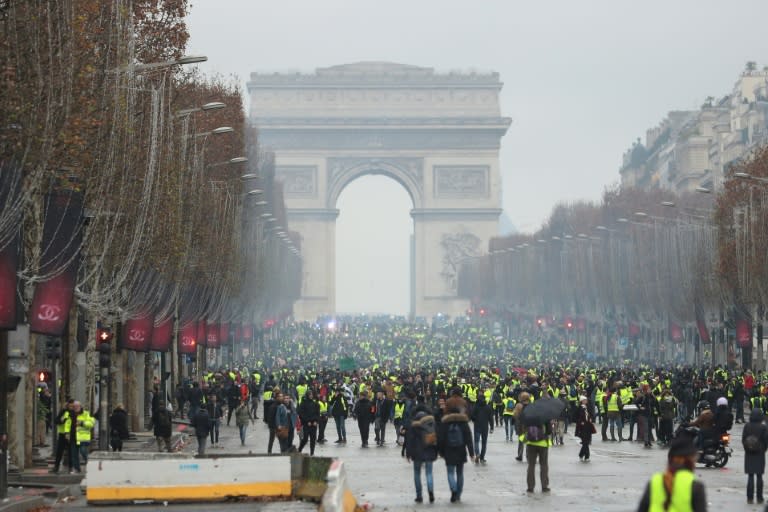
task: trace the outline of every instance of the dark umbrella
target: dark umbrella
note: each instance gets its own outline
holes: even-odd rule
[[[527,406],[523,410],[522,421],[525,426],[541,425],[549,422],[559,417],[565,408],[565,403],[561,400],[548,397],[539,399]]]

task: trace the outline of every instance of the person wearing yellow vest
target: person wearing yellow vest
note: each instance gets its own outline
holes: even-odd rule
[[[609,426],[611,437],[611,441],[617,441],[615,434],[615,429],[618,430],[619,441],[623,441],[622,432],[622,421],[621,412],[623,405],[623,403],[618,391],[614,389],[613,391],[605,395],[604,398],[605,409],[607,413],[607,422],[604,423],[602,428],[603,440],[607,441],[606,430]]]
[[[503,408],[503,417],[506,437],[506,441],[513,440],[514,432],[514,419],[515,421],[514,411],[516,403],[513,397],[514,393],[510,390],[502,400]]]
[[[95,424],[95,421],[88,411],[84,410],[80,402],[75,401],[70,415],[72,419],[70,426],[70,451],[71,461],[70,463],[71,473],[80,473],[81,469],[80,464],[80,456],[82,456],[86,465],[88,458],[88,450],[91,438],[91,432]]]
[[[318,443],[323,444],[327,442],[327,440],[324,435],[328,420],[328,404],[327,399],[320,398],[319,397],[317,401],[319,406],[320,416],[319,424]]]
[[[672,441],[668,455],[668,463],[666,471],[657,473],[652,476],[646,487],[637,510],[641,512],[705,512],[707,508],[706,494],[704,484],[696,479],[693,471],[697,457],[697,450],[689,436],[680,436]]]
[[[535,467],[538,458],[540,466],[540,479],[542,488],[542,492],[547,493],[551,490],[549,489],[548,466],[548,450],[551,445],[551,422],[546,422],[541,425],[524,426],[522,435],[526,448],[526,456],[528,464],[527,471],[527,493],[533,493],[535,488]],[[546,400],[555,400],[551,398],[543,398]]]
[[[55,460],[53,468],[49,471],[52,473],[58,473],[60,469],[60,464],[64,459],[65,466],[69,466],[71,461],[69,442],[69,433],[71,429],[71,414],[75,400],[70,399],[65,404],[56,417],[55,421],[57,434]],[[65,453],[68,454],[67,458],[63,459]]]

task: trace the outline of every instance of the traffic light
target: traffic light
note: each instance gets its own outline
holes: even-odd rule
[[[486,314],[486,310],[483,308],[482,307],[479,311],[480,316],[485,316]]]
[[[57,359],[61,357],[61,340],[56,337],[50,337],[46,337],[45,356],[50,359]]]
[[[111,345],[107,342],[103,342],[98,345],[99,359],[99,363],[100,367],[105,368],[109,368],[111,361]]]
[[[566,327],[569,331],[570,330],[573,328],[573,322],[570,320],[569,319],[566,323]]]
[[[97,341],[99,344],[106,343],[108,344],[113,338],[113,334],[111,328],[102,327],[97,328]]]
[[[40,369],[37,373],[37,386],[40,387],[50,386],[52,382],[52,375],[50,371],[46,369]],[[43,383],[46,386],[42,386]]]

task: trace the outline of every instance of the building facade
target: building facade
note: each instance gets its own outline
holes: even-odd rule
[[[747,156],[754,147],[768,142],[768,67],[759,72],[751,64],[737,80],[731,93],[718,100],[709,97],[699,110],[689,111],[673,111],[657,126],[647,130],[644,142],[639,139],[625,152],[620,172],[622,185],[646,188],[664,188],[682,194],[693,191],[701,187],[714,191],[720,190],[729,165]]]

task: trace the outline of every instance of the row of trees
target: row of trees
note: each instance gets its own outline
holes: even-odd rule
[[[488,255],[464,263],[460,276],[460,295],[505,316],[534,318],[543,314],[560,320],[580,318],[587,322],[631,324],[652,329],[665,329],[671,325],[699,327],[698,333],[705,342],[710,340],[713,329],[727,325],[732,327],[740,321],[760,323],[768,294],[768,180],[768,147],[755,149],[750,157],[731,165],[722,192],[716,196],[699,193],[684,197],[676,197],[668,191],[613,188],[606,190],[600,203],[584,202],[557,205],[541,228],[533,234],[516,234],[491,240]],[[740,343],[751,348],[752,339],[749,328]]]
[[[64,394],[73,395],[73,378],[66,378],[74,363],[75,347],[87,353],[86,405],[91,401],[97,326],[114,329],[124,348],[177,350],[172,333],[157,345],[151,333],[137,329],[121,334],[118,327],[138,318],[151,318],[151,326],[172,325],[168,333],[179,332],[187,324],[258,326],[288,314],[300,291],[301,269],[298,240],[288,231],[280,186],[274,182],[274,160],[258,148],[256,130],[246,126],[241,90],[233,80],[210,78],[183,69],[185,46],[189,36],[184,20],[189,0],[62,0],[0,3],[0,270],[0,290],[0,313],[16,313],[2,322],[5,329],[29,322],[36,333],[64,337]],[[210,341],[203,334],[192,353]],[[33,335],[32,366],[42,364],[35,360]],[[217,333],[210,340],[224,342]]]

